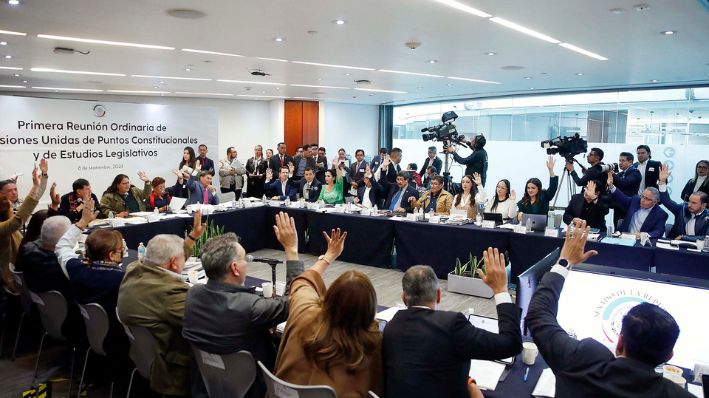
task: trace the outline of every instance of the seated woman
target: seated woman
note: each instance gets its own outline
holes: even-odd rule
[[[124,174],[120,174],[115,177],[112,183],[104,193],[101,199],[101,211],[104,217],[108,217],[111,212],[117,217],[127,217],[129,213],[145,211],[145,201],[150,195],[152,191],[152,186],[150,181],[144,171],[139,171],[138,176],[144,183],[144,187],[142,191],[131,184],[128,176]]]
[[[161,177],[156,177],[151,181],[152,188],[152,192],[145,203],[146,211],[152,211],[157,208],[163,214],[169,210],[169,204],[172,198],[165,185],[166,183],[165,179]]]
[[[334,388],[338,397],[367,397],[369,389],[380,395],[383,391],[383,374],[381,350],[382,335],[374,318],[376,311],[376,293],[367,275],[357,271],[346,271],[333,282],[328,290],[321,275],[342,252],[346,235],[338,230],[332,230],[331,236],[324,234],[328,243],[327,252],[313,266],[291,282],[290,288],[288,321],[277,356],[275,370],[276,376],[290,383],[314,385],[328,385]]]
[[[98,198],[92,192],[91,186],[88,180],[80,178],[73,182],[72,187],[72,192],[66,194],[61,197],[59,208],[59,212],[63,215],[69,218],[72,223],[78,221],[81,217],[81,212],[86,202],[90,199],[93,199],[96,204],[98,204]]]
[[[106,229],[96,229],[90,233],[85,242],[85,259],[81,260],[74,250],[84,229],[96,218],[93,200],[89,200],[85,205],[81,219],[75,224],[69,228],[56,244],[55,252],[59,263],[69,280],[75,301],[80,304],[97,303],[101,305],[108,315],[109,321],[109,331],[104,342],[104,346],[110,356],[114,355],[125,356],[128,348],[128,340],[116,316],[116,308],[118,296],[118,291],[124,275],[121,265],[123,257],[123,237],[119,231]]]
[[[547,215],[549,208],[549,203],[553,198],[556,192],[558,184],[558,176],[555,176],[553,168],[555,163],[553,156],[549,156],[548,160],[546,163],[549,173],[550,180],[548,189],[543,191],[541,181],[537,178],[530,178],[526,183],[525,193],[522,199],[517,203],[519,212],[517,218],[521,222],[523,214],[540,214]]]
[[[453,203],[453,195],[445,190],[443,188],[444,182],[443,177],[437,175],[431,178],[431,189],[425,192],[417,199],[413,196],[409,198],[413,208],[421,208],[426,213],[432,210],[437,214],[449,214],[451,208]]]
[[[418,168],[416,163],[411,163],[407,165],[407,171],[411,173],[411,180],[410,184],[415,188],[421,187],[422,185],[422,178],[420,174],[419,174],[417,170]],[[427,189],[430,187],[426,187]]]
[[[476,219],[478,203],[484,202],[484,191],[478,191],[477,187],[482,187],[482,182],[480,174],[475,172],[474,176],[466,175],[461,179],[461,193],[455,195],[453,202],[453,208],[461,211],[465,211],[467,219]]]
[[[325,173],[325,186],[321,189],[319,199],[320,200],[327,204],[344,204],[343,179],[343,168],[338,167],[336,172],[332,170],[327,170]]]
[[[476,180],[477,189],[479,193],[479,199],[477,195],[475,199],[485,203],[484,213],[497,213],[501,214],[503,219],[506,220],[515,218],[517,214],[516,198],[516,194],[514,190],[510,190],[510,182],[506,179],[501,179],[496,186],[495,195],[491,198],[487,198],[482,183],[478,185]]]
[[[48,164],[46,160],[42,159],[39,165],[39,170],[35,167],[32,172],[32,187],[29,193],[16,212],[13,208],[12,204],[5,193],[0,192],[0,275],[2,282],[10,292],[16,293],[19,292],[15,285],[14,279],[10,271],[10,263],[16,258],[22,238],[20,230],[27,221],[38,203],[46,188]]]

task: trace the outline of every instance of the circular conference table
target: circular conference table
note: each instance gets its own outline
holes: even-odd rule
[[[318,255],[325,253],[327,245],[322,233],[338,227],[348,232],[348,237],[340,260],[360,264],[386,268],[397,268],[403,271],[414,265],[425,264],[432,266],[439,277],[444,279],[455,266],[456,258],[466,262],[470,255],[480,257],[484,249],[491,246],[508,253],[511,263],[513,282],[523,272],[563,243],[563,239],[545,236],[541,233],[518,234],[506,229],[483,228],[472,224],[459,225],[435,224],[381,216],[362,216],[357,214],[327,213],[306,209],[260,205],[256,207],[234,209],[205,216],[205,220],[224,227],[225,232],[235,232],[241,239],[241,243],[247,252],[267,248],[283,250],[272,229],[277,212],[284,211],[294,218],[298,234],[300,252]],[[597,242],[587,242],[587,249],[596,249],[600,255],[591,258],[587,263],[648,271],[654,266],[659,273],[705,279],[709,279],[709,253],[692,252],[685,249],[669,250],[654,247],[622,246]],[[192,224],[192,217],[167,219],[148,223],[128,225],[115,229],[122,233],[129,248],[136,249],[140,242],[147,243],[153,236],[163,233],[185,236]]]

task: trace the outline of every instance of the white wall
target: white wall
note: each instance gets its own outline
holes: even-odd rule
[[[319,113],[319,144],[327,149],[328,160],[334,158],[339,148],[344,148],[353,160],[355,149],[363,149],[367,157],[376,156],[378,140],[378,125],[379,111],[377,105],[363,105],[332,103],[320,102]]]

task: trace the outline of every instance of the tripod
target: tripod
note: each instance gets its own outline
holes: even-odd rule
[[[559,187],[553,199],[551,208],[556,210],[556,203],[563,186],[565,178],[567,183],[567,187],[566,188],[569,201],[572,196],[576,194],[576,184],[569,172],[566,168],[564,168],[559,183]],[[579,163],[575,158],[571,157],[572,158],[566,158],[567,161],[574,162],[578,164],[585,170],[584,166]]]
[[[445,151],[445,145],[444,147],[444,163],[442,176],[444,181],[443,189],[447,191],[452,194],[455,194],[454,189],[455,189],[455,185],[452,180],[450,174],[450,168],[452,164],[449,159],[452,155],[446,152]]]

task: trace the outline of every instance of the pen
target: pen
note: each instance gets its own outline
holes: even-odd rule
[[[526,383],[528,379],[529,369],[531,368],[527,367],[523,378],[523,382],[525,382]]]

